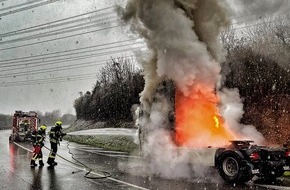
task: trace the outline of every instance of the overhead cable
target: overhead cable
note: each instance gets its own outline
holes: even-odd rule
[[[40,29],[40,30],[44,29],[48,29],[45,27],[57,26],[61,26],[62,24],[64,25],[69,24],[75,21],[75,22],[82,21],[89,18],[89,17],[79,19],[71,21],[65,22],[62,21],[65,21],[70,20],[76,18],[88,15],[93,13],[97,13],[101,11],[108,10],[114,7],[105,7],[107,8],[100,9],[86,13],[85,13],[78,15],[69,17],[62,19],[57,20],[34,26],[21,29],[4,33],[0,34],[0,37],[4,37],[8,35],[19,34],[26,33],[26,31],[34,31]],[[60,24],[52,25],[56,23],[58,23]],[[62,23],[60,23],[61,21]]]
[[[82,59],[87,58],[89,58],[101,56],[109,54],[113,52],[121,52],[125,50],[144,48],[146,46],[140,46],[136,47],[133,45],[142,45],[142,43],[133,43],[129,44],[124,44],[111,47],[102,48],[94,50],[87,51],[74,53],[70,54],[61,55],[48,57],[46,58],[40,58],[32,60],[21,60],[17,62],[3,63],[0,66],[0,68],[18,67],[22,65],[29,66],[29,65],[33,66],[36,63],[40,63],[38,62],[44,63],[59,62],[64,60],[67,61],[74,60],[78,60],[78,58]],[[92,54],[77,56],[71,56],[72,55],[76,55],[86,53],[94,52],[98,51],[102,51],[104,50],[112,50],[114,51],[110,51],[100,52]],[[119,48],[126,47],[125,49],[121,49]],[[118,50],[113,50],[117,48],[118,48]],[[57,59],[51,59],[53,58],[59,58]],[[133,47],[127,47],[130,46],[130,45]],[[60,58],[60,57],[64,57],[65,58]],[[70,56],[70,57],[66,57],[66,56]],[[0,71],[3,72],[3,70]]]
[[[116,44],[127,42],[135,41],[137,40],[136,38],[134,39],[125,40],[121,41],[117,41],[109,43],[94,45],[95,46],[90,46],[74,49],[70,49],[63,51],[54,52],[45,54],[29,56],[22,57],[10,59],[2,60],[0,60],[0,63],[5,62],[15,63],[25,61],[27,61],[23,59],[36,60],[31,58],[33,58],[46,56],[51,55],[64,53],[77,51],[82,50],[89,49],[97,47],[107,46],[111,45]],[[9,62],[11,61],[15,61],[18,60],[20,61],[14,62]],[[42,58],[40,59],[44,59],[46,58]]]
[[[43,37],[47,37],[57,35],[74,32],[77,31],[81,30],[85,30],[103,25],[104,25],[104,23],[97,23],[104,20],[98,20],[93,22],[80,24],[72,26],[67,27],[65,28],[61,28],[56,30],[45,32],[42,33],[29,36],[4,41],[0,42],[0,45],[11,43],[13,43],[28,40],[38,39]],[[115,24],[116,24],[118,20],[114,19],[116,20],[110,20],[106,22],[109,22],[105,24]],[[86,26],[87,25],[89,26]]]
[[[10,6],[0,9],[0,12],[7,10],[12,9],[26,5],[31,4],[42,1],[40,0],[29,0],[31,1],[27,1],[23,3],[18,4],[11,6]]]
[[[1,73],[0,76],[0,78],[14,77],[14,78],[18,76],[22,76],[34,74],[48,73],[51,72],[59,72],[59,71],[75,69],[79,68],[90,67],[92,66],[105,64],[107,60],[107,59],[105,60],[91,61],[89,62],[73,64],[74,65],[64,65],[56,67],[51,68],[34,70],[23,72],[24,71],[18,72],[5,74]],[[97,64],[98,63],[100,64]]]
[[[60,61],[61,60],[54,60],[47,62],[39,62],[23,65],[24,64],[19,65],[15,68],[10,68],[2,70],[2,69],[0,70],[3,76],[5,73],[3,72],[6,72],[20,70],[28,69],[32,68],[41,67],[50,66],[62,63],[68,63],[74,61],[88,59],[96,58],[97,57],[101,57],[107,55],[116,54],[125,52],[129,51],[133,51],[141,49],[140,47],[135,47],[137,48],[129,48],[120,50],[112,51],[96,54],[93,56],[79,56],[78,58],[70,59],[64,59]],[[24,66],[21,66],[22,65]]]
[[[69,82],[83,80],[95,79],[96,81],[97,77],[95,76],[83,76],[81,77],[69,77],[65,79],[66,78],[61,79],[51,80],[36,80],[29,82],[23,82],[17,83],[5,84],[7,83],[0,84],[0,87],[10,87],[21,86],[32,85],[36,85],[52,83]]]
[[[43,6],[48,4],[57,2],[58,1],[62,1],[60,0],[48,0],[43,2],[42,2],[29,6],[13,10],[2,13],[0,13],[0,17],[1,17],[13,14],[27,10],[38,7]]]
[[[82,35],[92,33],[101,31],[115,28],[125,26],[123,25],[114,25],[116,26],[112,26],[104,28],[99,29],[86,32],[70,35],[62,37],[60,37],[52,39],[40,41],[28,44],[21,45],[10,47],[5,48],[1,48],[0,51],[12,49],[17,48],[29,46],[43,43],[47,42],[51,42],[52,41],[64,39],[68,38]]]

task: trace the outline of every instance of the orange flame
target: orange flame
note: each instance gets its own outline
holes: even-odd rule
[[[217,146],[223,146],[230,143],[228,142],[234,139],[235,137],[234,133],[230,131],[224,126],[224,122],[222,118],[219,114],[219,111],[217,106],[218,102],[218,98],[213,89],[203,86],[196,86],[190,90],[189,96],[185,96],[180,90],[176,90],[175,102],[176,126],[176,141],[179,146],[196,147]]]
[[[213,119],[214,119],[216,128],[219,128],[219,120],[217,116],[214,116]]]

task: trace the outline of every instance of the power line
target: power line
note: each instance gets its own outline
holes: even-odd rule
[[[48,71],[48,72],[52,70],[52,71],[56,71],[52,69],[59,68],[72,68],[70,67],[74,68],[76,66],[90,64],[97,63],[101,61],[91,61],[89,62],[80,63],[76,64],[68,65],[63,65],[59,67],[47,68],[43,69],[42,67],[42,69],[38,69],[29,71],[24,71],[5,74],[1,74],[0,77],[0,78],[11,77],[22,76],[30,74],[38,74],[38,73],[40,70],[42,74],[43,71]],[[55,63],[52,64],[54,64],[61,63],[59,62]],[[124,52],[126,51],[121,51]],[[104,61],[106,60],[101,60]],[[79,67],[82,68],[84,67]],[[127,57],[126,55],[125,57]],[[120,51],[119,52],[120,54]]]
[[[33,85],[37,85],[51,83],[65,82],[69,82],[79,80],[96,79],[96,73],[88,73],[84,74],[73,75],[58,77],[39,79],[35,79],[31,80],[7,82],[2,82],[2,84],[0,84],[0,87],[7,87],[18,86]],[[131,57],[131,60],[133,60],[133,56],[132,55],[130,56],[125,56],[127,57]],[[93,75],[95,76],[90,76]],[[108,59],[107,61],[109,61]]]
[[[46,58],[40,58],[32,60],[24,60],[16,62],[12,62],[0,65],[1,66],[0,68],[25,65],[36,63],[40,61],[43,63],[49,63],[53,61],[72,60],[77,60],[73,58],[81,58],[81,59],[89,57],[95,57],[101,55],[105,55],[106,52],[104,52],[93,54],[86,55],[80,56],[74,56],[67,58],[65,57],[65,58],[49,60],[45,60],[43,59],[59,58],[61,57],[73,55],[77,55],[79,54],[93,52],[103,50],[108,50],[112,49],[119,48],[130,45],[138,45],[138,43],[133,43],[129,44],[124,44],[116,46],[103,48],[83,52],[79,52],[71,54],[61,55],[48,57]],[[122,52],[125,49],[119,49],[118,51]],[[135,47],[129,47],[129,49],[132,48],[137,48]],[[113,51],[109,51],[106,53],[110,53]],[[28,62],[27,64],[27,61],[34,61],[32,62]],[[139,45],[138,48],[140,47]],[[19,63],[21,64],[16,64]],[[141,44],[140,42],[139,44]],[[143,47],[142,45],[141,47]]]
[[[15,5],[0,9],[0,12],[7,10],[12,9],[26,5],[31,4],[38,2],[40,2],[40,0],[36,0],[32,1],[28,1],[24,3],[22,3]]]
[[[10,11],[5,12],[0,14],[0,18],[1,17],[13,14],[27,10],[38,7],[46,5],[52,3],[59,1],[61,0],[47,0],[47,1],[36,4],[29,6],[25,7]]]
[[[138,39],[128,39],[130,40],[117,41],[109,43],[94,45],[95,46],[82,47],[84,48],[71,49],[63,51],[55,52],[39,55],[29,56],[17,58],[2,60],[0,60],[0,63],[5,62],[19,60],[21,60],[17,62],[27,61],[25,60],[22,59],[27,59],[34,60],[36,59],[30,59],[32,58],[41,57],[49,55],[59,54],[69,52],[77,51],[86,49],[90,49],[92,48],[105,46],[110,45],[117,44],[121,43],[126,42],[136,41]],[[14,63],[18,63],[16,62],[11,62]],[[45,58],[40,58],[43,59]]]
[[[81,18],[79,19],[78,19],[61,23],[52,25],[45,26],[32,29],[28,30],[26,30],[18,32],[14,32],[14,31],[2,34],[0,34],[0,39],[2,36],[2,39],[6,37],[10,37],[12,36],[24,34],[28,33],[32,33],[34,32],[46,30],[51,28],[55,28],[61,26],[68,25],[74,23],[81,22],[85,20],[87,20],[90,18]],[[99,20],[95,20],[91,21],[91,23],[98,21],[102,21],[108,19],[115,18],[117,17],[111,17],[105,18],[104,16],[104,18]],[[76,25],[78,26],[86,24],[89,24],[90,22],[87,23],[80,24]],[[99,15],[96,16],[92,18],[100,17],[99,16]],[[71,25],[70,27],[72,27]]]
[[[27,67],[28,65],[32,67],[40,61],[41,61],[42,65],[55,62],[59,62],[59,63],[67,61],[73,61],[88,58],[98,57],[106,55],[113,53],[117,53],[125,51],[134,50],[142,48],[146,47],[145,46],[129,47],[127,47],[129,45],[138,45],[136,44],[122,44],[124,45],[120,45],[112,47],[104,48],[91,51],[93,52],[101,50],[108,50],[126,46],[126,47],[128,48],[122,49],[120,49],[112,51],[108,51],[97,53],[86,55],[76,56],[60,58],[60,59],[56,59],[48,60],[38,59],[39,61],[35,60],[32,62],[24,63],[24,61],[19,62],[17,62],[21,64],[17,64],[8,63],[4,65],[3,64],[0,68],[13,67],[18,67],[15,69],[19,69],[19,66],[24,65]],[[54,56],[49,58],[58,58],[60,57],[67,56],[69,55],[64,55],[60,56]],[[79,52],[75,54],[87,53],[89,52]],[[6,70],[1,70],[1,72],[8,71]],[[12,69],[7,69],[10,70],[14,70],[14,68]],[[74,54],[68,54],[71,55],[76,55]],[[30,60],[29,60],[27,61],[32,61]]]
[[[72,26],[55,30],[42,33],[29,36],[18,38],[11,40],[4,41],[0,42],[0,46],[2,44],[13,43],[28,40],[30,40],[43,37],[47,37],[51,36],[56,35],[73,32],[80,30],[88,29],[102,25],[104,24],[102,23],[96,23],[100,21],[101,21],[105,20],[104,19],[102,20],[98,20],[94,22],[91,23],[85,23]],[[111,20],[113,21],[109,21],[109,23],[113,23],[117,21],[118,20]],[[89,26],[84,26],[88,24]],[[90,25],[89,24],[92,24]]]
[[[67,59],[69,58],[64,59],[52,60],[39,63],[38,62],[34,63],[30,63],[28,67],[28,64],[22,64],[10,66],[9,65],[6,67],[13,67],[17,66],[17,68],[12,68],[4,70],[1,70],[2,74],[3,72],[12,71],[13,71],[21,69],[28,69],[32,67],[46,66],[49,64],[50,66],[54,64],[57,64],[70,61],[82,60],[85,58],[89,58],[98,57],[106,55],[114,54],[128,51],[132,51],[138,49],[140,49],[140,47],[136,47],[134,48],[130,48],[119,50],[112,51],[106,52],[104,52],[96,54],[85,56],[79,56],[72,59]],[[23,67],[18,67],[22,65],[27,65]]]
[[[59,83],[68,82],[79,81],[83,80],[96,79],[96,77],[84,77],[80,78],[74,78],[69,80],[63,79],[63,80],[47,81],[37,82],[22,84],[6,85],[7,86],[3,85],[0,85],[0,88],[11,87],[23,86],[36,85],[40,85],[54,83]]]
[[[18,72],[6,74],[0,74],[0,78],[14,77],[14,78],[18,76],[24,76],[30,74],[35,74],[46,73],[53,72],[53,71],[57,72],[65,70],[69,70],[74,69],[88,67],[99,65],[105,64],[104,63],[105,61],[109,61],[107,60],[100,60],[98,61],[93,61],[82,63],[80,63],[68,66],[68,65],[56,67],[44,69],[33,70],[31,71],[22,72]],[[100,64],[95,64],[97,63],[102,63]],[[93,64],[95,65],[90,65]],[[127,57],[126,55],[125,57]]]
[[[4,33],[0,34],[0,37],[9,35],[26,33],[27,30],[30,31],[34,29],[34,30],[38,30],[38,28],[40,28],[39,30],[46,29],[48,29],[43,26],[49,27],[52,26],[56,26],[51,24],[53,24],[69,20],[80,17],[85,16],[90,14],[95,13],[102,11],[108,10],[114,7],[105,7],[107,8],[100,9],[86,13],[85,13],[78,15],[69,17],[62,19],[57,20],[55,21],[49,22],[42,24],[34,26],[21,29]],[[83,18],[75,20],[62,23],[56,25],[59,26],[63,24],[70,24],[72,22],[77,21],[81,21],[89,18],[88,17],[84,18]]]
[[[113,26],[105,28],[95,30],[81,33],[77,34],[70,35],[62,37],[52,39],[48,40],[39,41],[34,43],[27,44],[16,46],[5,48],[0,49],[0,51],[12,49],[17,48],[24,47],[28,46],[42,43],[49,42],[57,40],[64,39],[77,36],[81,35],[86,34],[97,32],[105,30],[119,27],[123,26],[125,25],[116,25],[114,26]]]
[[[2,84],[0,81],[0,85],[3,84],[13,84],[25,82],[29,82],[42,81],[48,80],[59,79],[65,79],[77,77],[88,76],[97,76],[97,73],[93,72],[94,73],[89,73],[79,74],[71,75],[56,77],[42,78],[27,80],[22,80],[10,82],[4,82],[3,80]]]
[[[95,64],[102,61],[94,61],[82,63],[73,65],[73,67],[63,66],[56,67],[47,69],[35,70],[34,70],[31,72],[20,73],[19,71],[18,73],[2,74],[0,76],[0,78],[14,77],[14,78],[19,76],[23,76],[35,74],[39,74],[53,72],[57,72],[65,70],[69,70],[81,68],[88,67],[90,67],[104,64],[105,59],[104,61],[103,59],[101,64]]]
[[[69,75],[68,76],[54,77],[38,79],[24,80],[15,81],[11,82],[4,82],[0,83],[0,86],[6,86],[16,84],[25,84],[29,83],[44,82],[49,81],[66,80],[70,80],[75,78],[79,78],[92,77],[94,76],[96,79],[97,73],[84,73],[86,74]]]

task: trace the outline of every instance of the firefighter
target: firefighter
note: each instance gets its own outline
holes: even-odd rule
[[[35,163],[38,158],[39,160],[39,164],[40,166],[44,166],[43,160],[43,156],[41,148],[44,146],[44,142],[46,133],[46,125],[41,125],[39,130],[37,131],[33,131],[32,136],[33,143],[34,149],[34,153],[30,163],[31,167],[34,167],[38,165]]]
[[[57,121],[54,127],[52,127],[49,133],[51,148],[51,149],[47,163],[51,166],[57,165],[57,161],[56,163],[55,160],[54,162],[57,151],[57,147],[59,143],[60,145],[60,141],[62,141],[62,137],[66,135],[66,133],[63,133],[62,130],[62,123],[61,121]]]

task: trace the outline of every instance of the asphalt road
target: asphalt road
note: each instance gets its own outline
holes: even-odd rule
[[[63,141],[59,148],[58,154],[67,159],[64,160],[59,157],[56,158],[58,165],[53,168],[47,166],[32,168],[29,166],[32,153],[28,151],[32,149],[32,145],[28,143],[19,143],[19,145],[7,142],[10,131],[5,131],[0,131],[0,189],[14,190],[31,189],[35,189],[44,190],[48,189],[55,190],[73,190],[108,189],[112,190],[117,189],[130,189],[181,190],[192,189],[196,190],[223,189],[223,190],[230,189],[290,189],[286,187],[266,186],[262,187],[256,184],[251,184],[235,187],[227,186],[221,179],[216,182],[210,182],[213,180],[195,179],[172,180],[155,177],[149,177],[133,176],[126,172],[126,169],[119,169],[120,163],[126,163],[129,159],[136,159],[140,160],[140,158],[133,158],[125,153],[107,151],[97,148]],[[86,179],[85,175],[88,169],[72,158],[72,156],[88,167],[93,169]],[[45,164],[49,151],[43,148]],[[108,174],[101,171],[109,172],[112,176],[103,178]],[[214,176],[209,176],[209,178],[218,178],[217,174]],[[44,145],[49,147],[49,142]]]

